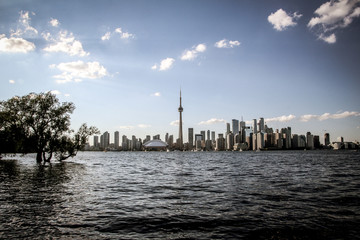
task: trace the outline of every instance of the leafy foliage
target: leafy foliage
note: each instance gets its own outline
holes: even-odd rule
[[[0,102],[0,127],[1,145],[4,145],[1,152],[20,152],[24,153],[33,152],[37,152],[37,162],[49,162],[54,154],[61,160],[71,157],[76,155],[77,151],[83,148],[86,142],[87,137],[99,131],[94,127],[88,128],[84,123],[80,128],[78,132],[72,137],[73,132],[70,128],[70,114],[74,111],[75,107],[73,103],[60,103],[54,94],[48,92],[37,94],[33,93],[20,97],[17,96],[5,101]]]

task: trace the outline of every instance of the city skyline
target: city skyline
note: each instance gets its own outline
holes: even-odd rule
[[[176,140],[179,129],[178,92],[181,85],[182,93],[184,139],[188,139],[188,128],[193,128],[194,133],[209,129],[218,133],[226,133],[226,123],[231,123],[233,119],[243,119],[249,126],[253,119],[264,118],[264,122],[275,129],[291,126],[293,133],[304,134],[309,131],[315,135],[323,136],[328,131],[333,142],[342,136],[347,141],[360,140],[360,71],[359,67],[360,45],[360,1],[320,1],[305,3],[301,1],[218,1],[94,1],[58,2],[17,0],[0,2],[0,63],[2,67],[0,86],[0,100],[6,100],[16,95],[22,96],[32,92],[52,91],[62,101],[74,102],[76,108],[71,118],[73,128],[78,128],[83,121],[96,126],[103,132],[119,132],[121,136],[143,136],[170,133]]]

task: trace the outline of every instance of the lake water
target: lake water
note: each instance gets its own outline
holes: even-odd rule
[[[35,239],[59,238],[64,239],[260,239],[360,239],[360,152],[342,151],[275,151],[268,152],[81,152],[78,156],[63,163],[54,162],[51,166],[37,166],[34,155],[0,160],[0,239],[22,238]]]

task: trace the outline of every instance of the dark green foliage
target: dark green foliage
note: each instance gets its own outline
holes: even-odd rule
[[[88,128],[84,123],[80,128],[78,133],[74,134],[70,127],[70,114],[74,111],[75,107],[73,103],[60,103],[54,94],[49,92],[39,94],[31,93],[25,96],[19,97],[14,97],[6,101],[0,102],[0,153],[24,153],[33,152],[37,153],[37,162],[49,162],[54,154],[61,160],[75,156],[78,150],[82,149],[86,142],[87,137],[99,131],[94,127]]]

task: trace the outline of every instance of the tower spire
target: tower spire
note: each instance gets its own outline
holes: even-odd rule
[[[179,113],[179,149],[182,150],[183,150],[183,138],[182,121],[182,114],[183,110],[182,103],[181,90],[181,86],[180,88],[180,105],[178,109]]]

